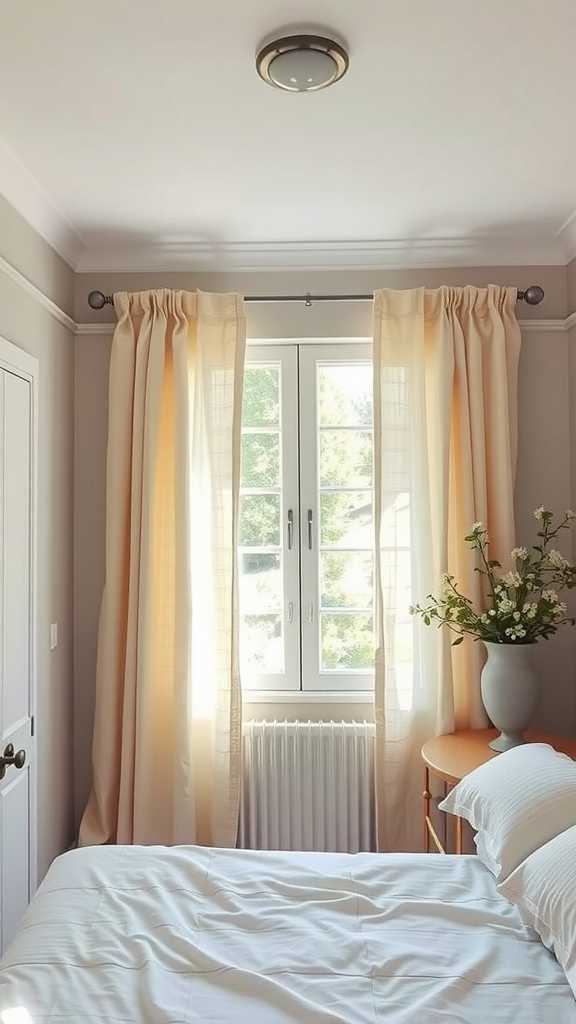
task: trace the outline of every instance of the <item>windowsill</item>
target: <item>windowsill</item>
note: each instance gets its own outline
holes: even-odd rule
[[[243,690],[243,703],[298,704],[349,704],[374,703],[374,692],[365,690],[351,691],[304,691],[292,690],[288,691],[260,690]]]

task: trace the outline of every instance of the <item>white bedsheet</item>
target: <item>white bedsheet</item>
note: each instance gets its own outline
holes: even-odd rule
[[[513,1024],[576,1024],[576,1004],[561,968],[511,906],[497,893],[493,879],[475,856],[284,854],[181,848],[115,847],[74,851],[55,861],[0,968],[0,1021],[4,1024],[138,1023],[155,1024],[241,1024],[343,1024]]]

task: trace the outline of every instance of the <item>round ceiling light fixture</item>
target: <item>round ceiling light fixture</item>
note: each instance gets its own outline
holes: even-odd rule
[[[280,89],[293,92],[316,91],[331,85],[343,77],[349,67],[349,56],[341,44],[327,37],[302,34],[275,39],[265,45],[257,54],[256,65],[260,77],[269,84]]]

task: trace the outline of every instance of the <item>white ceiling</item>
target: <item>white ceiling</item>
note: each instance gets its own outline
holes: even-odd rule
[[[158,265],[365,265],[439,262],[563,263],[576,249],[576,221],[562,230],[576,207],[576,133],[574,129],[576,6],[573,0],[485,0],[481,5],[459,0],[248,0],[139,0],[51,0],[21,0],[3,6],[0,58],[0,190],[79,269],[135,269]],[[314,94],[284,94],[262,83],[254,69],[254,53],[259,43],[274,30],[329,29],[350,46],[350,72],[333,88]]]

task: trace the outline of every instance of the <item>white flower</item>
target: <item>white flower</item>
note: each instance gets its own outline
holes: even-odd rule
[[[509,628],[505,630],[505,634],[510,637],[511,640],[521,639],[526,636],[526,630],[519,626],[515,626]]]
[[[564,517],[569,520],[572,520],[576,518],[576,514],[573,510],[569,509],[566,509],[564,513]]]
[[[544,589],[542,592],[542,599],[553,604],[558,603],[558,595],[555,590],[551,589]]]
[[[553,610],[553,614],[555,618],[562,618],[565,614],[567,610],[567,605],[563,602],[559,602]]]
[[[482,522],[478,521],[473,523],[472,527],[472,531],[482,531],[484,530],[484,526]]]
[[[516,588],[522,586],[522,578],[518,572],[512,571],[503,576],[501,582],[508,588]]]
[[[513,611],[515,606],[514,603],[505,597],[498,602],[498,610],[504,615],[508,614]]]
[[[480,618],[480,621],[485,624],[489,624],[489,618],[487,614],[483,613]]]
[[[546,511],[545,507],[543,505],[535,509],[533,513],[534,517],[538,520],[542,520],[543,516]]]
[[[528,558],[528,551],[526,547],[520,546],[522,547],[517,547],[512,550],[511,554],[511,558],[524,561]]]
[[[518,610],[513,613],[513,617],[515,621],[519,621],[521,618],[521,614]]]
[[[488,613],[489,615],[489,616],[493,617],[496,615],[496,611],[494,609],[490,609]]]
[[[552,548],[547,554],[547,559],[551,565],[558,569],[564,569],[568,564],[568,562],[560,552]]]

